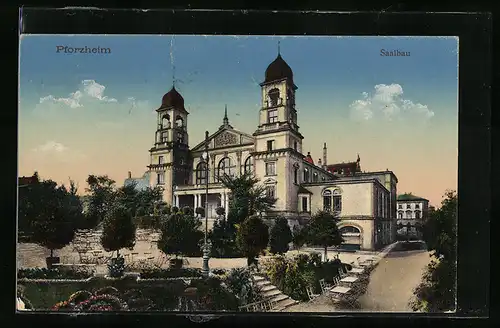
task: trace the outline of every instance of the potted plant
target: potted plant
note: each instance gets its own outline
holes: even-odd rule
[[[195,212],[198,216],[202,217],[205,217],[205,209],[202,207],[197,207]]]
[[[216,213],[218,216],[222,216],[225,215],[225,208],[220,206],[216,208]]]
[[[125,248],[132,250],[135,245],[136,229],[131,212],[125,207],[117,203],[108,213],[103,222],[103,230],[101,238],[101,243],[104,249],[109,252],[117,252],[117,257],[111,259],[108,265],[109,275],[112,277],[121,277],[123,274],[125,266],[124,259],[119,253],[120,249]]]
[[[62,248],[70,244],[74,237],[77,228],[82,216],[82,204],[79,198],[76,194],[76,188],[72,180],[69,192],[64,185],[58,186],[53,180],[45,180],[40,183],[30,186],[28,191],[23,194],[24,199],[23,202],[27,208],[24,210],[33,218],[32,225],[33,232],[32,239],[34,242],[50,250],[50,256],[46,258],[47,268],[52,268],[54,264],[60,263],[60,258],[54,255],[54,251]]]
[[[161,230],[161,235],[158,244],[158,248],[167,256],[171,254],[175,255],[175,258],[169,260],[170,267],[178,269],[182,267],[183,262],[182,258],[178,258],[183,254],[191,254],[198,251],[198,243],[203,237],[203,232],[200,230],[201,222],[192,215],[180,213],[179,213],[169,215],[164,221]]]

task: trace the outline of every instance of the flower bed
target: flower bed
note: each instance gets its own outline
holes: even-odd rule
[[[200,269],[188,268],[182,268],[180,269],[145,269],[140,272],[140,280],[161,279],[166,279],[195,278],[202,278],[202,273]]]
[[[78,268],[69,268],[62,270],[58,268],[46,269],[48,268],[31,268],[19,269],[17,273],[17,277],[19,281],[35,280],[42,281],[60,282],[65,281],[72,281],[77,280],[82,281],[86,281],[90,280],[93,276],[93,272],[91,268],[83,267]]]

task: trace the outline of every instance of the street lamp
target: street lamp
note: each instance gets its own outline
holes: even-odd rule
[[[205,149],[202,154],[201,159],[205,165],[204,164],[205,174],[205,207],[205,229],[203,251],[203,265],[202,272],[204,277],[209,277],[209,260],[210,246],[207,239],[208,237],[208,204],[209,182],[209,164],[208,143],[208,139],[209,133],[207,130],[205,133]]]

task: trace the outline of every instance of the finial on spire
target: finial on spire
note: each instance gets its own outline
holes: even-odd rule
[[[225,106],[225,112],[223,120],[223,124],[226,125],[230,124],[229,123],[228,117],[227,114],[227,103]]]
[[[360,161],[360,157],[358,152],[357,157],[357,162],[359,162]]]

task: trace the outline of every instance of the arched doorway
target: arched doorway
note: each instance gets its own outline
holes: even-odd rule
[[[357,227],[351,225],[348,225],[344,226],[339,229],[344,241],[341,247],[342,249],[351,250],[358,250],[361,248],[362,242],[362,235],[361,230]]]

